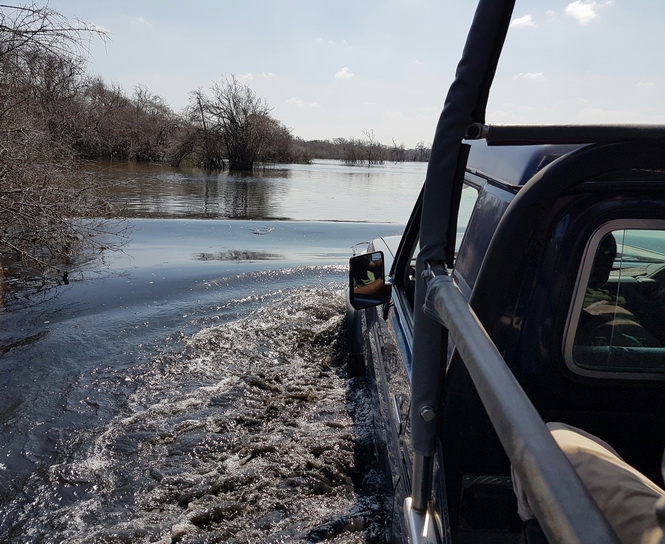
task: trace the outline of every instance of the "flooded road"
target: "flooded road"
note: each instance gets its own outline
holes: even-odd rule
[[[104,262],[71,271],[69,284],[24,301],[23,307],[0,313],[0,541],[16,543],[41,542],[382,542],[387,531],[382,509],[387,495],[373,454],[372,415],[362,381],[347,374],[345,366],[344,293],[347,260],[354,242],[402,232],[400,223],[289,220],[161,219],[149,209],[139,213],[150,218],[134,219],[131,240],[122,253],[104,255]]]

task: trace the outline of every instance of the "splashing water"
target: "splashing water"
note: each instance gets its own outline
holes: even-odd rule
[[[385,542],[384,503],[387,497],[382,474],[376,470],[372,414],[364,381],[346,374],[343,292],[315,287],[305,289],[286,289],[273,294],[251,313],[215,327],[207,327],[183,339],[179,347],[139,364],[128,378],[138,383],[116,415],[99,427],[73,436],[61,436],[58,461],[26,483],[21,497],[15,499],[8,542],[123,543],[195,543],[208,542],[255,543],[302,542],[368,543]]]

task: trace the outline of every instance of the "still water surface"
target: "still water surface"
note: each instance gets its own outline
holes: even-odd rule
[[[106,255],[98,262],[70,272],[71,283],[25,301],[21,308],[0,313],[0,542],[312,542],[380,542],[385,533],[381,476],[373,468],[370,412],[363,383],[345,374],[343,336],[345,265],[354,243],[382,235],[400,234],[424,178],[425,166],[420,163],[356,169],[329,161],[268,170],[254,177],[121,165],[94,165],[89,168],[122,206],[133,224],[131,239],[122,252]]]

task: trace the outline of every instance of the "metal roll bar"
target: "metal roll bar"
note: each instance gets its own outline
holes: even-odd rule
[[[462,294],[449,276],[441,275],[429,280],[424,313],[448,329],[449,336],[466,367],[506,453],[522,482],[530,503],[550,543],[573,544],[619,544],[618,538],[582,483],[563,452],[559,448],[534,407],[510,370]]]

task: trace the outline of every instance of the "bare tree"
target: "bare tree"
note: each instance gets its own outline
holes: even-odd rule
[[[105,33],[94,26],[78,20],[74,24],[58,12],[46,6],[40,6],[33,2],[28,5],[16,5],[0,4],[0,56],[5,57],[12,54],[17,54],[20,58],[26,50],[37,49],[44,53],[58,57],[67,57],[86,49],[86,40],[95,36],[105,39]]]
[[[185,114],[188,124],[181,128],[178,141],[172,152],[171,163],[178,166],[184,161],[188,160],[207,170],[223,170],[225,166],[224,160],[225,148],[222,136],[215,127],[215,123],[208,111],[209,98],[199,89],[190,93],[189,105]]]
[[[91,183],[75,173],[75,160],[65,126],[77,113],[67,109],[80,86],[81,63],[76,53],[82,46],[83,35],[98,34],[97,30],[81,23],[71,24],[61,15],[47,7],[37,7],[33,4],[27,7],[0,5],[0,234],[0,260],[6,276],[27,272],[44,276],[57,269],[62,270],[72,266],[85,248],[108,246],[109,240],[100,241],[99,235],[110,233],[107,220],[111,215],[110,207],[96,196]]]
[[[296,160],[293,149],[293,138],[290,130],[279,121],[268,115],[261,115],[256,118],[257,126],[257,130],[263,134],[263,138],[257,158],[262,163],[290,163]]]
[[[390,160],[393,162],[404,162],[406,159],[406,153],[405,148],[403,143],[398,146],[394,138],[392,140],[393,146],[390,150]]]
[[[266,135],[262,128],[263,117],[269,115],[270,110],[264,99],[258,98],[252,89],[238,81],[235,75],[220,82],[212,85],[212,96],[207,105],[207,112],[210,116],[213,129],[220,133],[224,141],[230,170],[251,171],[259,155],[261,146],[264,142]]]
[[[430,151],[431,153],[431,148],[425,146],[424,141],[419,141],[416,146],[412,151],[412,156],[411,160],[418,162],[425,162],[429,161]]]
[[[370,166],[374,164],[383,164],[387,152],[386,147],[377,141],[373,130],[363,129],[362,132],[365,137],[364,140],[352,138],[347,139],[341,138],[337,138],[333,139],[333,145],[341,147],[342,151],[342,160],[348,164],[366,164]]]
[[[129,159],[134,160],[160,162],[164,160],[164,150],[168,145],[171,136],[176,132],[180,125],[179,121],[165,101],[159,96],[151,93],[145,86],[140,85],[135,88],[132,100],[135,112],[133,134],[132,148]]]
[[[347,138],[338,137],[333,139],[333,143],[339,148],[341,148],[341,156],[343,161],[348,164],[357,164],[363,161],[362,152],[363,145],[362,142],[354,138],[345,139]]]
[[[375,155],[376,139],[375,134],[373,130],[363,129],[362,132],[366,140],[365,144],[366,150],[366,158],[368,165],[372,165],[376,159]]]
[[[183,159],[187,154],[198,155],[200,164],[204,167],[214,169],[223,168],[225,158],[231,171],[251,171],[256,163],[265,161],[288,162],[292,157],[290,150],[292,139],[289,129],[270,116],[270,109],[265,100],[257,97],[253,90],[239,81],[234,75],[211,86],[211,96],[207,95],[200,89],[191,93],[187,117],[190,123],[197,127],[196,133],[185,132],[176,157]]]

